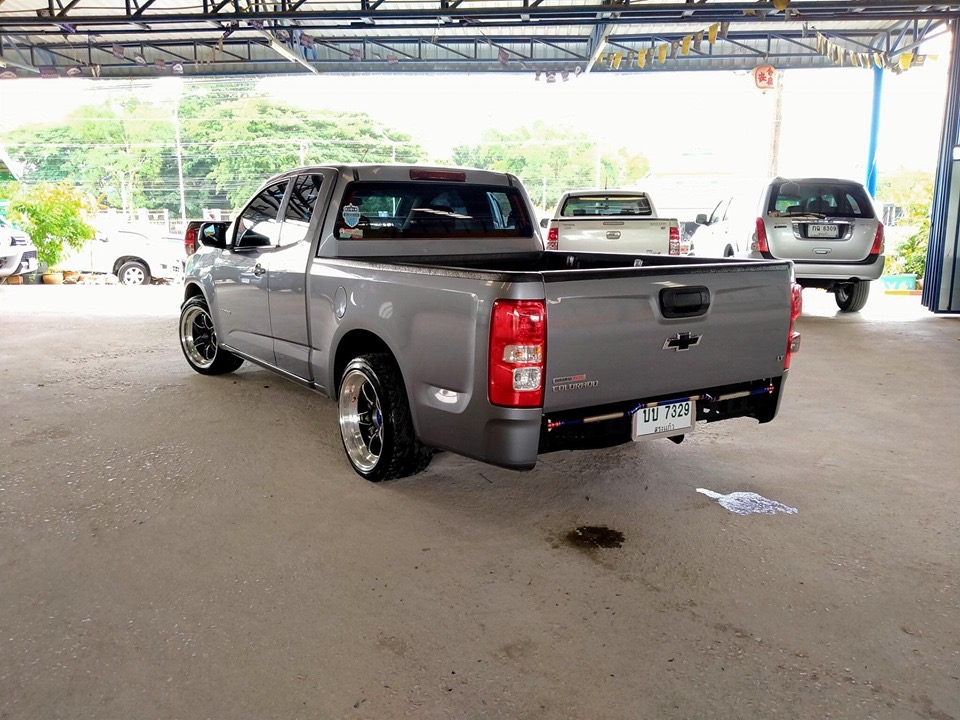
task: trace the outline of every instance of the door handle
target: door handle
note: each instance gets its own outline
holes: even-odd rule
[[[253,270],[253,274],[258,277],[261,276],[267,272],[266,268],[262,267],[258,262]]]

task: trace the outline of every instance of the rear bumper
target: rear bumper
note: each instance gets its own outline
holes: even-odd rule
[[[630,442],[632,430],[632,415],[638,408],[649,403],[675,400],[696,399],[697,423],[712,422],[740,417],[751,417],[763,423],[773,420],[778,413],[787,371],[780,377],[698,391],[686,396],[667,396],[646,399],[641,402],[632,402],[555,414],[545,417],[541,430],[539,452],[544,453],[565,449],[591,448],[609,446]]]
[[[800,284],[805,286],[828,287],[836,283],[854,280],[863,280],[870,281],[878,279],[882,274],[884,268],[885,256],[880,254],[868,256],[866,260],[857,262],[811,261],[793,260],[795,277]],[[768,253],[763,253],[762,257],[766,259],[779,259]],[[761,257],[761,253],[754,253],[757,258]]]

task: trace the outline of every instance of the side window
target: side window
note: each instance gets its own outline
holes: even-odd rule
[[[280,239],[280,246],[287,246],[303,241],[307,236],[308,229],[319,194],[322,182],[322,175],[305,175],[294,179],[289,200],[285,211]]]
[[[257,195],[246,207],[238,220],[235,241],[235,247],[268,247],[278,244],[280,233],[280,223],[278,219],[279,210],[289,181],[284,181],[270,186]]]
[[[850,193],[845,195],[846,206],[849,210],[849,214],[856,216],[860,216],[864,215],[858,202]]]

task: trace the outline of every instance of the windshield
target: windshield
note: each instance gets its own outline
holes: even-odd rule
[[[794,216],[811,215],[819,217],[875,218],[873,206],[868,195],[863,187],[855,183],[845,183],[833,181],[784,181],[773,185],[767,211],[770,216]]]
[[[337,238],[344,240],[469,237],[473,238],[532,237],[534,230],[522,195],[517,188],[454,183],[408,181],[404,182],[355,182],[347,186],[334,229]]]

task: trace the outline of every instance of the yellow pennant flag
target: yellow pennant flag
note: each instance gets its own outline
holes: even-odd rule
[[[857,53],[851,53],[851,62],[854,67],[859,67],[859,57]]]
[[[879,53],[873,53],[873,59],[875,64],[877,68],[882,68],[883,64],[882,55]]]
[[[641,69],[645,67],[647,58],[647,48],[642,50],[638,51],[637,62],[637,66]]]
[[[716,43],[717,35],[719,28],[719,23],[714,23],[709,27],[708,32],[708,41],[710,45],[714,45]]]
[[[691,44],[693,40],[693,35],[683,36],[681,43],[681,54],[686,57],[689,53]]]
[[[604,61],[604,57],[605,57],[604,53],[602,53],[598,56],[597,63],[598,65],[602,65]]]
[[[657,54],[657,58],[660,63],[664,64],[667,58],[667,54],[669,49],[669,44],[661,44],[658,48]]]
[[[773,4],[777,11],[783,11],[790,5],[790,0],[773,0]]]
[[[907,70],[910,68],[913,61],[914,55],[913,53],[901,53],[899,57],[899,67],[903,70]]]
[[[623,58],[623,52],[617,52],[613,57],[613,69],[619,69]]]

